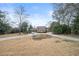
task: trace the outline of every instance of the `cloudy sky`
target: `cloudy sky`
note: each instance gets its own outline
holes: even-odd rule
[[[19,22],[15,19],[14,14],[14,9],[19,6],[21,5],[25,7],[26,11],[26,13],[30,15],[27,19],[29,22],[30,23],[34,26],[46,26],[51,20],[52,22],[52,18],[51,15],[54,9],[54,6],[52,4],[44,3],[5,3],[7,4],[3,3],[0,3],[0,10],[7,11],[10,17],[9,21],[12,21],[10,22],[14,21],[18,23]],[[15,26],[15,25],[14,24],[14,26]]]

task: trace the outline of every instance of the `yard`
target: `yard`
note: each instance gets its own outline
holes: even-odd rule
[[[9,37],[15,36],[19,36],[19,33],[16,33],[12,34],[8,34],[0,35],[0,38]]]
[[[79,42],[69,40],[65,40],[54,37],[48,36],[45,34],[41,35],[43,34],[38,34],[40,35],[33,36],[27,35],[17,39],[12,40],[8,40],[0,41],[0,55],[5,56],[3,55],[7,55],[11,56],[9,55],[14,56],[31,56],[35,55],[40,56],[38,55],[43,56],[43,55],[46,56],[46,55],[49,56],[53,56],[51,55],[56,56],[60,55],[58,56],[62,55],[65,56],[63,55],[67,56],[71,55],[69,56],[74,55],[79,55]]]

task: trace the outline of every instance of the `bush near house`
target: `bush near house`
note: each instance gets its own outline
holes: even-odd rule
[[[55,25],[52,30],[53,33],[56,34],[70,34],[71,32],[71,28],[68,26],[64,24],[60,25]]]
[[[52,28],[54,29],[52,29],[54,34],[62,34],[62,26],[61,25],[57,25]]]
[[[62,33],[65,34],[70,34],[71,32],[71,28],[67,25],[63,24],[62,27]]]

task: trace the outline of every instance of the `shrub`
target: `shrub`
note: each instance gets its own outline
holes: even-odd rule
[[[59,23],[57,22],[53,22],[50,24],[49,31],[52,31],[54,26],[59,25]]]
[[[69,27],[67,27],[67,29],[65,33],[67,34],[71,34],[71,28]]]
[[[23,22],[21,25],[21,32],[24,33],[28,33],[27,28],[28,30],[28,23],[27,22]]]
[[[68,26],[64,24],[62,25],[55,25],[53,28],[53,33],[58,34],[70,34],[71,32],[71,28]]]
[[[61,25],[57,25],[53,27],[53,33],[58,34],[62,34],[62,26]]]
[[[65,34],[70,34],[71,32],[71,28],[68,26],[64,24],[62,26],[62,33]]]
[[[31,24],[28,29],[28,33],[31,33],[33,28]]]
[[[8,25],[10,24],[0,23],[0,34],[4,34],[12,32],[11,31],[11,27]]]
[[[19,33],[19,28],[12,28],[11,33]]]

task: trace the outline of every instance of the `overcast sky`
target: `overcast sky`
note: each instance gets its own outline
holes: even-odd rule
[[[27,19],[33,26],[45,26],[49,23],[48,22],[52,21],[52,19],[51,15],[54,9],[54,6],[52,4],[44,3],[10,3],[4,4],[6,3],[0,3],[0,10],[7,11],[10,17],[9,21],[11,22],[14,21],[18,23],[19,22],[15,19],[14,14],[14,8],[15,8],[21,5],[24,6],[27,12],[26,13],[30,15]],[[14,26],[15,26],[15,25],[14,24]]]

